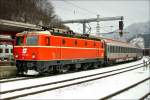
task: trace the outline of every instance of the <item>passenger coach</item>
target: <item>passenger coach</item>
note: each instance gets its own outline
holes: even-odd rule
[[[110,64],[116,63],[119,62],[127,61],[132,60],[136,60],[142,58],[142,49],[139,48],[135,46],[128,43],[115,40],[109,39],[104,39],[105,45],[105,63]]]

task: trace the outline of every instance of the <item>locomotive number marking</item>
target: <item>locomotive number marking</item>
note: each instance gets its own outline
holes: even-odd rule
[[[27,53],[27,48],[23,48],[22,53]]]

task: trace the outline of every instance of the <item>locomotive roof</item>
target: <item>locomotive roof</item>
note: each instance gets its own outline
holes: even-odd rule
[[[48,31],[26,31],[22,32],[15,34],[18,36],[22,36],[26,34],[34,34],[39,35],[43,34],[50,35],[52,34]]]
[[[34,34],[38,35],[45,34],[50,35],[61,36],[66,37],[79,38],[84,39],[95,40],[100,41],[103,39],[99,37],[89,36],[86,35],[88,34],[67,34],[55,32],[45,31],[23,31],[25,32],[17,33],[16,36],[22,36],[26,34]]]

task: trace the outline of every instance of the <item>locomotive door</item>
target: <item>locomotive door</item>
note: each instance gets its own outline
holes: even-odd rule
[[[61,59],[61,37],[59,36],[51,36],[50,40],[51,52],[52,59],[55,60]]]

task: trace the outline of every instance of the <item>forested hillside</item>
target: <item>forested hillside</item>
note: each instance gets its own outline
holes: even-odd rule
[[[54,8],[51,2],[49,1],[51,0],[0,0],[0,19],[3,19],[16,21],[28,23],[39,25],[49,26],[56,27],[65,27],[65,26],[61,24],[61,20],[55,13]]]

